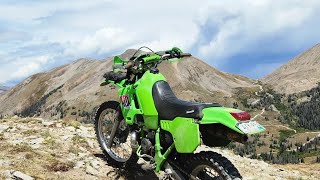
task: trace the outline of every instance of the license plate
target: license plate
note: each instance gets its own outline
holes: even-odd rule
[[[236,124],[238,125],[236,125],[238,129],[239,129],[243,132],[247,134],[253,134],[265,131],[265,128],[257,122],[255,121],[248,121],[244,122],[240,122]]]

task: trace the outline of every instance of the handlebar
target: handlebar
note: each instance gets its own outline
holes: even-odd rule
[[[182,53],[181,52],[180,57],[188,57],[193,56],[189,53]]]
[[[155,53],[155,55],[153,56],[144,57],[144,61],[147,62],[145,61],[151,62],[155,62],[163,60],[167,60],[175,58],[180,58],[193,56],[189,53],[184,53],[174,50],[170,50],[168,51],[164,51]],[[133,67],[135,65],[134,61],[127,61],[129,62],[125,65],[121,67],[124,69],[129,69]]]
[[[129,68],[133,67],[134,63],[133,61],[129,61],[124,67],[125,69],[129,69]]]

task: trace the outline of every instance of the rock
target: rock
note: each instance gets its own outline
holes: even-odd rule
[[[77,129],[77,134],[82,137],[85,138],[94,138],[95,136],[91,134],[90,133],[89,131],[85,130],[84,131],[80,129]]]
[[[64,137],[63,135],[61,139],[64,141],[65,141],[73,137],[73,135],[64,135]]]
[[[16,139],[9,142],[14,145],[16,145],[21,144],[25,141],[21,139]]]
[[[75,164],[74,168],[77,169],[84,167],[85,163],[84,161],[79,161]]]
[[[62,128],[63,127],[62,123],[57,123],[56,126],[58,128]]]
[[[55,122],[49,121],[42,121],[42,125],[45,127],[54,127],[52,126],[56,123]]]
[[[1,175],[4,177],[2,178],[11,179],[12,179],[12,172],[9,170],[5,170]],[[1,176],[0,175],[0,177],[1,177]]]
[[[90,175],[96,176],[100,173],[98,171],[89,165],[87,165],[86,168],[86,173]]]
[[[90,161],[91,166],[96,169],[98,170],[99,169],[101,164],[100,163],[97,159],[94,159]]]
[[[43,143],[44,139],[45,138],[40,137],[40,138],[33,139],[28,143],[31,144],[39,144]]]
[[[272,104],[270,107],[271,111],[273,111],[279,113],[280,113],[278,109]]]
[[[78,149],[83,152],[88,152],[84,147],[80,146]]]
[[[87,142],[88,146],[92,149],[94,148],[94,144],[93,140],[89,140],[88,138]]]
[[[28,143],[31,147],[33,149],[39,149],[40,148],[42,143],[44,142],[44,138],[40,137],[42,138],[36,138],[29,141]]]
[[[15,171],[11,174],[15,177],[13,178],[24,180],[33,180],[35,179],[30,176],[23,173],[19,171]]]
[[[69,126],[65,127],[66,130],[71,132],[75,132],[76,129],[75,128],[71,126]]]
[[[27,125],[23,124],[17,124],[16,127],[17,129],[22,130],[29,130],[30,129]]]
[[[0,133],[7,131],[10,127],[11,126],[4,125],[0,125]]]
[[[79,152],[78,154],[78,158],[82,158],[87,156],[91,154],[88,152]]]
[[[12,161],[8,160],[1,160],[0,158],[0,166],[8,166],[12,164]]]

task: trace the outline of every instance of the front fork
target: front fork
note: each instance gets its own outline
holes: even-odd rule
[[[156,132],[155,139],[155,156],[156,172],[159,172],[166,161],[168,157],[174,148],[175,147],[174,143],[171,144],[164,154],[163,155],[161,151],[163,148],[161,147],[160,140],[160,128],[158,128]],[[114,137],[115,139],[116,131],[118,130],[120,122],[116,118],[111,132],[110,137],[107,144],[107,148],[111,148],[113,141]],[[137,152],[138,154],[140,147]],[[117,115],[116,117],[118,117]]]
[[[112,145],[114,139],[117,131],[119,127],[120,121],[118,120],[119,114],[119,110],[116,115],[114,123],[112,129],[109,140],[108,140],[107,144],[107,148],[110,149]]]

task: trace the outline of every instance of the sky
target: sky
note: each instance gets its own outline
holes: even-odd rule
[[[80,58],[101,59],[111,56],[120,54],[129,48],[138,48],[142,46],[148,46],[156,51],[168,49],[175,46],[179,47],[185,52],[189,52],[217,69],[227,72],[239,74],[255,79],[263,77],[302,52],[319,43],[320,37],[320,0],[283,0],[279,1],[265,0],[199,0],[195,1],[183,0],[164,0],[160,1],[146,0],[125,1],[121,0],[20,0],[0,0],[0,85],[13,86],[29,76],[36,73],[46,71],[58,66],[71,62]]]

